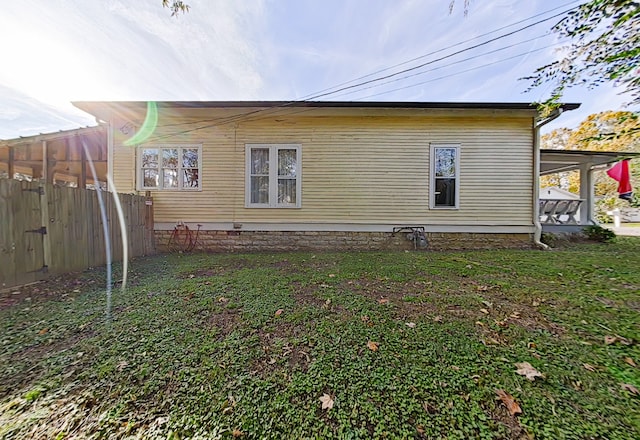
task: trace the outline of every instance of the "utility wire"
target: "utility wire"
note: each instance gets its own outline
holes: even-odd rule
[[[407,89],[415,87],[439,80],[448,78],[476,70],[494,65],[517,58],[522,57],[534,52],[538,52],[563,43],[555,43],[557,44],[550,45],[532,50],[488,63],[470,68],[465,70],[461,70],[450,74],[405,86],[362,97],[356,99],[360,100],[393,92]],[[361,91],[363,89],[352,92],[346,92],[349,94]],[[369,88],[376,87],[373,86]]]
[[[317,94],[326,92],[339,87],[345,86],[349,84],[372,76],[413,62],[444,51],[478,39],[528,21],[537,17],[542,16],[554,11],[576,3],[580,3],[584,0],[575,0],[529,17],[493,30],[448,46],[411,59],[379,70],[359,77],[339,84],[302,97],[301,100],[307,99],[311,99],[310,97]]]
[[[556,10],[575,3],[579,3],[583,0],[575,0],[510,24],[501,27],[477,36],[451,45],[446,47],[420,56],[412,59],[351,80],[306,96],[299,99],[290,101],[277,107],[271,107],[267,109],[261,109],[248,112],[241,115],[236,115],[225,118],[219,120],[220,125],[233,122],[240,119],[243,116],[250,116],[256,113],[271,113],[277,111],[281,108],[290,106],[296,103],[310,100],[322,96],[326,96],[344,90],[340,89],[330,93],[322,93],[336,88],[374,75],[412,62],[443,51],[456,47],[460,45],[514,26],[521,23],[529,21],[534,18],[545,15]],[[495,38],[487,42],[481,43],[473,47],[474,48],[514,34],[528,28],[562,15],[576,8],[570,8],[560,13],[548,18]],[[202,120],[183,123],[167,124],[162,127],[166,127],[184,125],[189,125],[200,122],[207,122],[211,120]],[[431,64],[440,60],[449,58],[469,49],[457,52],[425,64]],[[388,77],[384,77],[370,81],[379,81]],[[417,66],[408,70],[415,70],[421,66]],[[402,71],[394,74],[393,76],[406,72]],[[360,85],[357,84],[349,87],[354,88]],[[202,128],[207,128],[211,125],[208,125]],[[337,96],[343,96],[343,94]]]
[[[270,107],[266,109],[258,109],[229,117],[219,119],[214,123],[159,137],[155,141],[162,139],[231,123],[243,120],[256,120],[247,118],[258,113],[268,114],[273,113],[296,104],[313,100],[343,91],[359,88],[363,90],[389,83],[391,81],[364,88],[363,86],[401,75],[455,56],[513,35],[553,19],[564,15],[576,8],[570,8],[559,13],[482,42],[427,62],[393,73],[344,87],[336,86],[321,91],[314,95],[309,95],[304,99],[289,101],[276,107]],[[565,6],[566,4],[549,10],[481,35],[413,59],[365,76],[360,78],[369,77],[377,73],[389,70],[395,67],[409,63],[460,45],[509,27],[525,22],[542,15],[552,12]],[[192,124],[198,122],[189,122],[162,126],[164,127]],[[423,73],[417,73],[403,77],[405,79]],[[355,79],[341,84],[348,84],[359,79]],[[512,59],[523,55],[518,55],[505,60]],[[210,120],[201,120],[205,123]],[[336,89],[330,92],[324,91]],[[335,96],[343,96],[343,93]],[[569,2],[572,4],[577,2]]]
[[[309,99],[315,99],[342,91],[358,87],[383,80],[427,66],[451,57],[480,47],[509,36],[563,15],[572,10],[574,8],[571,8],[560,13],[525,26],[512,31],[460,50],[433,60],[400,71],[359,83],[354,85],[342,87],[330,92],[315,95]]]
[[[377,84],[364,87],[355,91],[345,93],[335,96],[344,96],[348,94],[355,93],[359,91],[373,88],[414,77],[418,76],[458,64],[462,63],[492,54],[540,39],[546,35],[546,34],[515,43],[476,55],[459,60],[446,64],[415,73],[396,78]],[[563,44],[561,43],[555,43],[551,45],[543,47],[545,48],[552,47],[558,44]],[[529,53],[536,51],[539,49],[530,50]],[[515,56],[516,57],[522,56],[522,54]]]
[[[355,100],[360,101],[369,98],[404,90],[466,73],[522,57],[532,53],[537,52],[562,44],[568,40],[535,49],[505,58],[449,74],[401,87],[357,98]],[[279,106],[275,108],[269,108],[270,113],[265,113],[267,110],[261,109],[235,116],[236,117],[241,117],[244,122],[253,122],[277,115],[273,112],[284,111],[283,115],[289,116],[316,110],[317,108],[312,108],[294,109],[290,107]],[[190,132],[230,123],[235,121],[216,121],[215,123],[174,134],[165,135],[152,139],[155,141]],[[357,90],[351,90],[335,96],[337,97],[349,95],[370,89],[376,88],[386,84],[399,81],[401,79],[396,79],[380,84],[370,85]],[[475,58],[486,55],[482,54],[432,69],[429,71],[434,71],[442,68],[451,66]],[[264,113],[258,117],[251,118],[250,115]],[[410,76],[415,76],[418,74],[414,74]]]

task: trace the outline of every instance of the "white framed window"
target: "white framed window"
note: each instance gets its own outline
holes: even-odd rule
[[[431,165],[430,176],[430,193],[429,197],[431,209],[459,209],[459,191],[460,183],[459,176],[460,148],[460,144],[431,144],[430,149],[430,161]]]
[[[137,185],[139,190],[173,190],[198,191],[202,189],[201,177],[202,165],[202,146],[198,144],[165,144],[161,145],[146,145],[138,147]]]
[[[245,200],[245,206],[249,208],[301,208],[301,146],[297,144],[247,144],[245,153],[246,165]]]

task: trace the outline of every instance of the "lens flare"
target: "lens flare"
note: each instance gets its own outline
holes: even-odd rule
[[[108,322],[111,322],[112,316],[112,256],[111,243],[109,239],[110,235],[108,227],[108,222],[105,204],[94,164],[84,139],[81,141],[94,181],[100,209],[103,228],[103,234],[105,242],[106,270],[106,309],[105,313]],[[113,196],[118,217],[122,240],[123,258],[123,264],[121,288],[123,293],[126,288],[128,269],[128,240],[126,230],[125,218],[116,188],[110,176],[107,176],[107,184]]]
[[[143,143],[152,135],[156,128],[158,121],[158,111],[156,102],[152,101],[147,101],[147,112],[145,120],[139,130],[130,138],[124,141],[122,145],[129,146],[134,146]]]

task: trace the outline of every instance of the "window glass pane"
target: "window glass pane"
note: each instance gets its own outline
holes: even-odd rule
[[[178,174],[176,170],[170,169],[163,169],[163,187],[166,188],[178,188]]]
[[[158,177],[158,170],[154,169],[147,169],[143,170],[143,186],[146,188],[153,188],[158,187],[159,182]]]
[[[183,169],[183,188],[199,188],[199,183],[198,168],[191,168],[189,169]]]
[[[278,179],[278,204],[296,204],[296,179]]]
[[[456,203],[455,196],[455,190],[456,180],[452,178],[435,178],[435,206],[440,206],[455,207]]]
[[[456,152],[455,148],[435,148],[435,177],[455,177],[455,160]]]
[[[252,148],[251,151],[251,175],[269,175],[269,148]]]
[[[163,162],[162,160],[163,167],[167,167],[176,168],[178,165],[178,149],[163,149],[162,152]]]
[[[296,177],[297,157],[296,150],[292,149],[278,149],[278,176]]]
[[[269,203],[269,176],[252,176],[251,179],[251,203],[265,204]]]
[[[182,166],[186,168],[198,168],[198,149],[183,149]]]
[[[143,168],[158,168],[158,149],[143,149],[142,152],[142,164],[141,164]]]

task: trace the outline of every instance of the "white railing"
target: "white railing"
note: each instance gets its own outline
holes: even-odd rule
[[[578,224],[577,214],[580,207],[584,200],[582,199],[559,199],[555,200],[547,199],[541,199],[539,202],[539,210],[540,222],[546,224]]]

